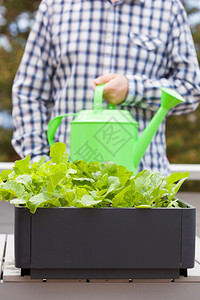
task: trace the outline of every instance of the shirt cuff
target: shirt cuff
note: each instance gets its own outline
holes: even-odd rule
[[[143,98],[144,90],[144,86],[143,81],[144,79],[139,75],[126,75],[126,77],[128,80],[128,91],[127,96],[122,105],[133,105],[133,106],[141,101],[144,97]]]

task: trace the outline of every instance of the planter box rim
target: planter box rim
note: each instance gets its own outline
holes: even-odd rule
[[[127,207],[77,207],[73,206],[69,207],[38,207],[36,211],[39,209],[72,209],[81,210],[85,209],[94,210],[169,210],[192,209],[196,208],[194,206],[182,200],[178,199],[178,202],[184,205],[183,207],[159,207],[145,208]],[[16,208],[20,208],[29,210],[28,208],[22,205],[15,205]]]

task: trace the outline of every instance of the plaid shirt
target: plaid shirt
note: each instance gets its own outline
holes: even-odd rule
[[[83,109],[93,109],[93,79],[103,74],[112,73],[118,73],[127,76],[129,84],[127,97],[120,108],[130,110],[135,120],[139,122],[139,134],[143,131],[159,106],[161,94],[160,87],[166,87],[173,88],[185,98],[186,102],[171,110],[170,114],[184,114],[196,109],[200,98],[200,76],[198,64],[185,10],[179,0],[120,0],[113,4],[106,0],[42,0],[36,15],[35,20],[27,42],[24,54],[13,85],[13,108],[14,132],[12,143],[16,151],[23,157],[29,154],[33,161],[38,160],[41,155],[48,155],[49,149],[46,133],[49,120],[60,114],[77,112]],[[139,166],[139,170],[145,169],[158,170],[164,174],[169,172],[169,163],[166,156],[165,129],[165,121],[163,121],[146,152]],[[69,150],[70,128],[69,124],[72,118],[64,118],[55,136],[55,141],[65,142]]]

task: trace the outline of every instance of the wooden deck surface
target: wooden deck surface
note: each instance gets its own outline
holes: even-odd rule
[[[2,276],[3,282],[43,282],[43,280],[36,280],[30,279],[30,276],[26,276],[22,277],[20,269],[15,267],[14,254],[14,235],[0,235],[0,240],[1,244],[0,251],[0,258],[2,270]],[[188,269],[188,277],[182,277],[182,276],[178,279],[174,279],[174,282],[178,282],[180,283],[185,282],[189,282],[200,283],[200,238],[196,237],[195,262],[195,267],[191,269]],[[154,283],[163,282],[161,283],[171,282],[171,279],[132,279],[132,282],[136,283],[143,282],[150,283]],[[106,283],[111,282],[125,283],[129,283],[129,279],[106,280],[101,280],[90,280],[90,282],[102,283],[102,282]],[[56,280],[50,279],[52,280],[45,280],[45,282],[85,282],[87,281],[83,280]]]
[[[65,299],[76,300],[130,300],[134,299],[138,300],[142,300],[146,299],[151,300],[170,300],[186,300],[190,299],[195,300],[199,300],[200,290],[200,238],[196,237],[196,251],[195,266],[193,269],[189,269],[188,277],[181,277],[172,281],[169,279],[133,279],[132,281],[128,280],[91,280],[88,282],[85,280],[34,280],[27,276],[21,277],[19,269],[14,267],[14,235],[0,235],[0,263],[1,268],[0,295],[0,299],[7,300],[13,299],[18,300],[24,299],[35,300],[47,300],[61,300]]]
[[[1,275],[0,288],[0,299],[5,300],[13,299],[18,300],[25,299],[36,300],[61,300],[65,299],[76,300],[130,300],[134,299],[138,300],[142,300],[146,299],[151,300],[180,300],[186,300],[190,299],[195,300],[199,300],[200,290],[200,193],[179,193],[178,197],[196,207],[196,235],[197,233],[196,244],[195,267],[188,270],[189,276],[176,279],[172,282],[169,279],[165,280],[132,280],[132,282],[125,280],[92,280],[88,283],[84,280],[31,280],[29,276],[21,277],[20,270],[14,267],[14,253],[13,244],[14,222],[14,207],[4,201],[0,202],[0,271]]]

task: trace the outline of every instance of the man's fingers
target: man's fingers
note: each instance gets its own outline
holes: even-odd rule
[[[111,104],[118,105],[116,104],[120,104],[125,100],[128,90],[128,81],[126,77],[125,76],[113,73],[109,73],[111,74],[104,75],[97,77],[94,81],[94,89],[95,89],[97,85],[101,84],[106,83],[103,93],[104,100]]]
[[[109,82],[111,80],[114,78],[115,78],[116,74],[109,73],[111,74],[102,75],[98,77],[95,79],[94,80],[94,84],[97,85]]]

